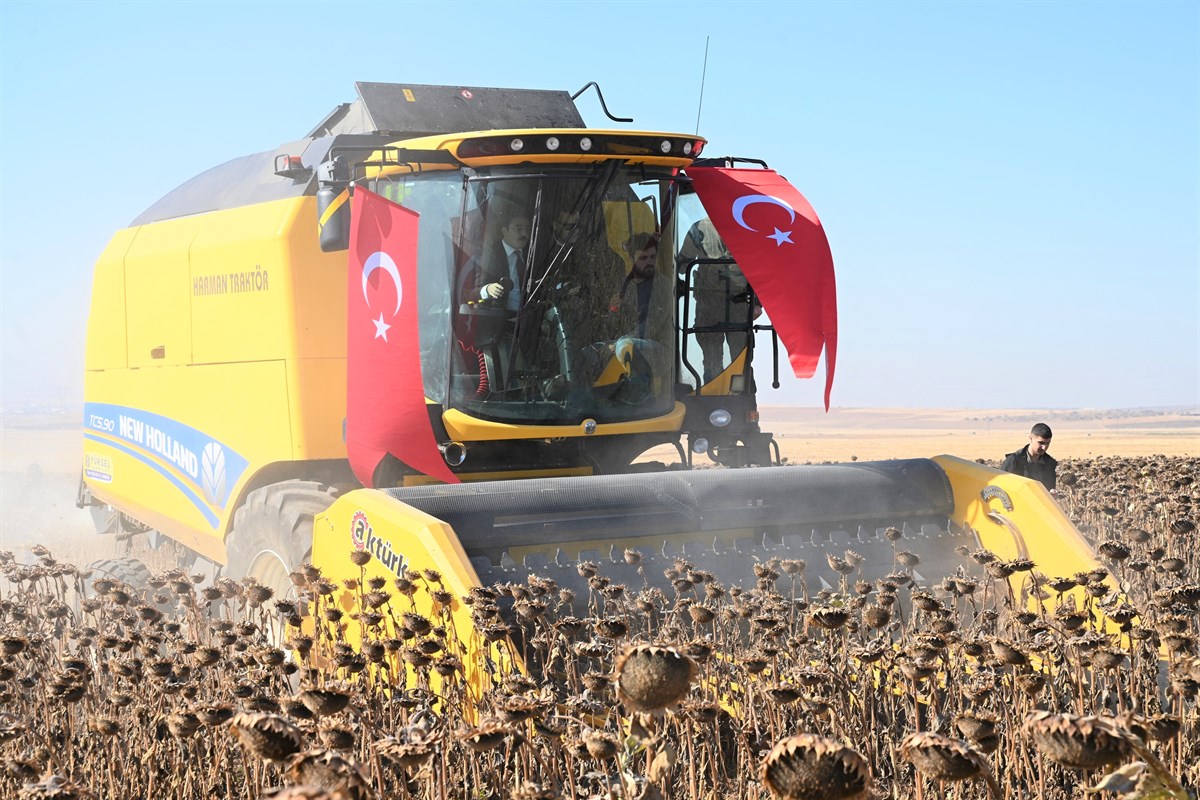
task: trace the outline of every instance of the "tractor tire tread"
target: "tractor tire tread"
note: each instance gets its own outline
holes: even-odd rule
[[[245,501],[235,512],[228,554],[228,571],[234,578],[242,577],[261,548],[277,546],[283,550],[293,569],[311,552],[312,525],[315,515],[327,509],[337,497],[336,489],[320,482],[303,480],[289,480],[258,488],[248,494]]]
[[[135,589],[147,587],[152,576],[150,571],[143,561],[130,557],[119,557],[98,560],[88,565],[85,571],[91,571],[91,576],[87,582],[89,586],[94,581],[102,577],[106,577],[120,581]]]

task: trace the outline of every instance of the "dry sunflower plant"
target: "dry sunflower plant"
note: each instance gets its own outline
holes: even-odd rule
[[[609,580],[603,563],[580,563],[587,598],[538,575],[453,597],[434,570],[408,571],[400,578],[331,581],[309,564],[292,573],[296,599],[277,598],[264,586],[167,570],[140,587],[92,576],[36,547],[30,560],[0,555],[0,796],[26,798],[275,798],[279,800],[639,798],[958,798],[1193,798],[1200,781],[1200,657],[1200,558],[1197,554],[1197,459],[1155,458],[1064,461],[1059,501],[1098,551],[1105,568],[1069,576],[1042,574],[1036,564],[963,549],[963,569],[920,586],[914,578],[917,556],[899,550],[893,574],[867,581],[853,552],[829,554],[842,585],[811,592],[800,560],[775,557],[754,565],[755,585],[722,585],[712,574],[682,558],[668,571],[670,591]],[[474,625],[457,629],[450,608],[468,605]],[[514,658],[494,658],[496,642],[512,642]],[[352,613],[334,601],[345,590],[358,598]],[[641,556],[632,549],[619,557],[635,565]]]

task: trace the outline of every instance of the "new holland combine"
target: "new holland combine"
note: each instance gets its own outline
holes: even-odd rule
[[[822,345],[833,376],[832,284],[821,307],[767,288],[775,265],[754,252],[786,253],[801,266],[829,256],[816,218],[762,162],[701,156],[707,142],[696,135],[588,128],[566,92],[363,83],[354,102],[339,106],[303,138],[208,170],[164,196],[113,238],[96,265],[87,341],[82,504],[94,507],[103,529],[165,536],[234,577],[253,576],[283,595],[291,573],[308,560],[334,579],[435,569],[456,599],[474,586],[546,576],[587,596],[585,562],[604,562],[606,573],[652,583],[683,561],[731,585],[755,583],[755,567],[772,558],[803,560],[810,589],[838,588],[847,574],[881,578],[908,563],[915,581],[939,580],[965,563],[955,548],[989,549],[1002,559],[1033,559],[1046,574],[1071,574],[1096,567],[1089,548],[1040,485],[952,457],[824,466],[778,466],[777,447],[757,423],[754,337],[770,328],[756,315],[760,301],[799,370],[811,375]],[[640,463],[641,454],[665,445],[677,454],[671,467]],[[750,235],[771,240],[767,252],[743,244]],[[691,469],[702,456],[725,468]]]

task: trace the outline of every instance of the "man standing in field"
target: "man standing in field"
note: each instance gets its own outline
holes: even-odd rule
[[[1056,473],[1057,461],[1046,453],[1053,437],[1049,426],[1044,423],[1037,423],[1032,427],[1029,439],[1029,444],[1017,451],[1007,454],[1002,466],[1004,471],[1039,481],[1052,493],[1056,493]]]

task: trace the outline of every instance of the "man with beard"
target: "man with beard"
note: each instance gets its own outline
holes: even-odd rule
[[[1056,473],[1057,461],[1046,453],[1053,437],[1049,426],[1044,423],[1037,423],[1032,427],[1027,445],[1015,452],[1007,454],[1002,466],[1004,471],[1039,481],[1052,493],[1056,493]]]

